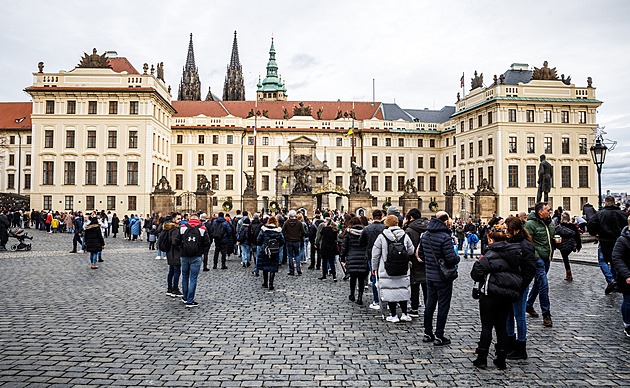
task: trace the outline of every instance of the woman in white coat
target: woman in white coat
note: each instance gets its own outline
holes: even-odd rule
[[[385,266],[387,259],[389,244],[396,241],[403,242],[409,260],[413,260],[414,247],[410,238],[398,225],[398,218],[394,215],[388,215],[384,223],[386,228],[383,232],[376,240],[372,249],[372,264],[373,272],[378,278],[381,300],[388,303],[389,309],[391,315],[385,320],[395,323],[400,321],[404,321],[408,322],[412,320],[407,313],[407,301],[411,298],[410,279],[410,273],[408,267],[406,274],[398,276],[392,276],[387,273]],[[396,312],[396,306],[397,302],[400,305],[401,311],[400,319]]]

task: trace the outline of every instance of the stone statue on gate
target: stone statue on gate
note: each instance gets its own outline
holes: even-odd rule
[[[255,192],[256,188],[255,187],[255,179],[254,175],[250,175],[246,173],[248,172],[243,171],[244,174],[246,179],[246,185],[245,192]]]
[[[364,169],[355,162],[352,162],[352,174],[351,172],[349,191],[351,193],[359,193],[370,192],[366,187],[366,170]]]
[[[415,193],[417,192],[417,188],[415,186],[415,178],[411,178],[406,181],[404,188],[404,192],[407,193]]]
[[[452,176],[450,182],[448,185],[447,190],[445,194],[448,195],[452,195],[457,193],[457,183],[456,176]]]
[[[207,179],[206,174],[202,175],[198,183],[197,190],[197,192],[202,192],[206,193],[212,191],[211,188],[211,182]]]
[[[169,182],[165,176],[162,176],[156,185],[154,189],[154,193],[172,193],[173,191],[171,186]]]
[[[294,171],[294,176],[296,180],[296,183],[293,189],[292,193],[312,193],[312,188],[309,184],[309,176],[310,166],[304,166]]]
[[[538,189],[536,202],[541,202],[544,193],[544,201],[547,202],[548,200],[548,195],[552,187],[553,169],[550,163],[546,161],[546,157],[544,154],[540,156],[540,163],[538,171]]]

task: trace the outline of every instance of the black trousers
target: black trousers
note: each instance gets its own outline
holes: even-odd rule
[[[482,325],[479,346],[480,349],[488,350],[492,340],[492,329],[494,328],[497,338],[496,350],[506,351],[508,339],[506,324],[509,311],[513,306],[509,299],[482,295],[479,301],[481,324]]]
[[[427,287],[426,282],[422,283],[415,283],[410,284],[411,292],[411,310],[418,310],[420,301],[420,288],[422,288],[423,302],[426,306],[427,292]]]
[[[335,255],[334,254],[330,255],[326,254],[322,256],[322,277],[326,278],[328,271],[328,263],[330,266],[330,270],[334,280],[336,277],[335,259]]]
[[[227,246],[223,244],[215,244],[214,259],[213,257],[214,266],[216,267],[218,263],[218,259],[220,253],[221,254],[221,258],[222,266],[226,266],[226,258]]]
[[[388,302],[388,306],[392,317],[397,315],[396,312],[396,305],[397,303],[400,305],[402,314],[407,314],[407,301],[401,301],[399,302]],[[506,320],[507,322],[507,317]]]
[[[358,279],[358,291],[359,295],[362,295],[364,290],[366,275],[367,277],[367,272],[356,272],[354,273],[350,273],[350,291],[351,295],[355,295],[355,290]]]
[[[315,248],[315,246],[314,242],[310,242],[310,247],[311,253],[310,258],[311,256],[311,262],[310,267],[317,267],[317,269],[319,269],[321,265],[321,255],[319,250]]]
[[[564,266],[566,271],[570,271],[571,269],[569,260],[569,256],[571,252],[572,251],[560,251],[563,260]]]

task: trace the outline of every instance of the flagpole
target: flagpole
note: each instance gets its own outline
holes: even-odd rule
[[[258,98],[256,98],[255,105],[255,117],[254,138],[254,156],[253,154],[254,162],[254,188],[257,194],[257,116],[258,118],[257,104]]]
[[[355,117],[354,108],[354,101],[353,99],[352,106],[352,113],[351,118],[352,116],[352,120],[351,131],[352,129],[351,146],[352,152],[351,163],[356,160],[355,157],[354,130],[354,115]]]

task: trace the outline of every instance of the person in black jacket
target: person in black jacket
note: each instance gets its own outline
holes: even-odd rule
[[[449,219],[449,214],[441,210],[430,221],[426,231],[422,236],[418,249],[418,257],[425,263],[427,282],[427,299],[424,314],[424,335],[423,342],[432,342],[437,346],[448,345],[452,341],[443,334],[450,307],[454,279],[442,279],[441,273],[438,267],[438,260],[443,260],[446,268],[453,268],[459,263],[460,259],[455,253],[450,229],[448,225]],[[435,335],[433,331],[433,316],[437,305],[438,309],[437,321]]]
[[[417,260],[411,260],[411,274],[410,278],[411,294],[411,309],[408,314],[412,317],[419,317],[420,288],[422,288],[423,301],[426,306],[427,289],[426,282],[426,274],[425,263]],[[415,208],[409,211],[405,218],[403,229],[410,238],[414,247],[416,253],[421,236],[426,230],[429,223],[428,219],[422,217],[421,212]]]
[[[559,225],[556,228],[556,234],[560,235],[561,241],[557,246],[561,254],[563,260],[566,273],[566,277],[564,280],[571,282],[573,279],[572,273],[569,261],[569,256],[571,252],[580,251],[582,247],[580,233],[576,225],[571,222],[571,218],[568,212],[563,212],[560,217],[561,221]]]
[[[262,247],[258,245],[257,240],[259,234],[263,225],[263,223],[260,218],[260,213],[253,213],[252,220],[248,238],[249,243],[252,248],[252,254],[254,262],[254,269],[251,273],[255,276],[259,276],[258,259]]]
[[[376,240],[386,227],[382,221],[383,213],[380,209],[375,209],[372,214],[373,222],[364,229],[360,237],[359,242],[361,247],[365,248],[366,259],[370,267],[370,273],[372,273],[371,261],[372,257],[372,249]],[[370,279],[372,284],[373,297],[373,301],[369,306],[371,309],[378,310],[380,309],[378,290],[376,283],[376,276],[372,274]]]
[[[622,318],[625,326],[624,331],[625,335],[630,337],[630,228],[630,216],[627,220],[628,225],[624,227],[619,238],[617,240],[613,250],[612,259],[613,265],[617,272],[617,281],[618,285],[617,290],[623,293],[623,301],[621,307]]]
[[[526,344],[527,329],[526,312],[527,297],[529,292],[529,285],[535,277],[537,260],[535,255],[533,242],[529,234],[524,228],[521,218],[511,216],[506,219],[504,224],[505,232],[509,243],[516,243],[520,245],[522,258],[521,263],[521,272],[522,282],[521,293],[519,297],[512,305],[512,309],[509,310],[507,323],[508,343],[508,359],[527,359]],[[515,328],[519,333],[517,338]]]
[[[474,263],[470,274],[472,279],[481,284],[479,306],[482,329],[476,353],[478,357],[472,364],[484,370],[487,366],[487,357],[492,338],[493,327],[497,335],[495,365],[501,370],[506,369],[506,363],[508,339],[506,324],[508,313],[513,303],[521,296],[522,280],[520,265],[522,258],[520,244],[507,242],[507,237],[499,225],[494,225],[487,234],[488,245],[486,254]]]
[[[358,279],[358,293],[356,297],[356,302],[359,306],[363,304],[363,293],[365,282],[369,269],[369,265],[366,259],[365,249],[361,247],[359,242],[363,229],[359,217],[353,217],[350,221],[350,225],[346,230],[343,240],[340,256],[340,260],[346,271],[350,276],[350,290],[349,301],[355,301],[355,289]]]
[[[310,255],[311,259],[311,262],[308,269],[314,269],[319,270],[321,267],[321,255],[320,250],[316,248],[316,244],[315,244],[317,233],[318,226],[323,222],[320,214],[316,214],[315,217],[308,230],[311,253]]]
[[[99,268],[96,264],[100,252],[101,252],[105,245],[104,239],[101,230],[97,217],[93,216],[91,220],[89,225],[85,229],[85,251],[90,252],[91,269],[97,269]]]
[[[610,268],[612,257],[612,252],[617,239],[620,235],[622,230],[626,225],[627,213],[623,212],[619,207],[615,205],[615,199],[611,196],[605,197],[605,204],[604,208],[588,219],[587,230],[593,236],[597,236],[599,241],[599,249],[601,253],[598,257],[600,268],[606,279],[608,285],[605,290],[605,294],[610,294],[615,290],[616,284],[614,267]]]
[[[338,235],[336,223],[331,219],[327,219],[325,224],[320,233],[321,240],[322,266],[322,275],[318,280],[325,280],[328,272],[328,265],[330,266],[330,270],[334,282],[337,281],[336,277],[335,258],[337,251],[337,241]]]
[[[10,227],[10,222],[7,216],[6,215],[4,209],[0,214],[0,251],[6,251],[6,244],[8,241],[8,231]]]
[[[120,220],[115,212],[112,217],[111,226],[111,231],[113,235],[113,238],[116,238],[116,234],[120,233],[119,232],[119,228]]]

